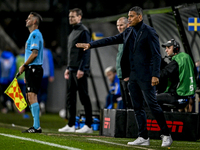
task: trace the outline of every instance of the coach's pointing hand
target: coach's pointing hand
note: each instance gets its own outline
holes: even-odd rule
[[[77,43],[76,46],[78,48],[83,48],[84,51],[90,48],[91,47],[89,43]]]

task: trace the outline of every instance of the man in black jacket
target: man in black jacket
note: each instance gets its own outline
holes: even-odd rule
[[[128,16],[129,26],[123,33],[110,37],[88,43],[77,43],[76,46],[85,50],[89,48],[93,48],[97,47],[123,43],[124,45],[123,49],[123,53],[121,61],[122,77],[124,79],[129,77],[129,89],[134,111],[138,126],[139,131],[138,136],[136,140],[132,142],[128,142],[128,145],[150,145],[150,141],[148,137],[147,124],[146,119],[147,121],[146,114],[144,108],[144,99],[158,123],[161,129],[162,136],[162,147],[169,147],[172,143],[172,139],[167,126],[165,118],[163,112],[161,108],[158,104],[156,100],[156,86],[159,82],[160,65],[161,59],[159,42],[159,38],[155,30],[151,27],[143,23],[143,12],[141,7],[135,6],[129,10]]]
[[[91,40],[90,34],[88,29],[81,23],[82,15],[82,10],[78,8],[73,8],[75,9],[70,10],[69,17],[69,22],[73,27],[73,29],[69,36],[68,41],[68,65],[66,70],[64,74],[64,78],[67,79],[67,88],[66,105],[67,109],[69,112],[69,119],[68,124],[64,127],[59,129],[58,131],[61,132],[67,132],[88,133],[92,133],[93,131],[91,126],[92,122],[92,108],[90,99],[88,93],[88,88],[87,77],[89,72],[90,66],[90,50],[88,51],[84,51],[81,49],[76,47],[75,44],[79,42],[90,42]],[[81,103],[84,107],[86,120],[85,124],[81,129],[77,130],[75,130],[75,126],[76,106],[76,94],[77,90],[78,90]]]

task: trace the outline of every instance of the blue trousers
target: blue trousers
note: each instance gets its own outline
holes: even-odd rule
[[[156,97],[156,91],[155,87],[151,86],[151,82],[146,82],[148,81],[143,82],[139,81],[133,76],[130,75],[128,88],[129,88],[131,98],[134,110],[139,132],[138,131],[138,136],[146,139],[148,138],[147,123],[146,113],[144,109],[144,100],[145,100],[152,113],[161,129],[161,133],[164,135],[169,135],[169,130],[167,126],[165,118],[162,110],[160,106],[157,102]]]

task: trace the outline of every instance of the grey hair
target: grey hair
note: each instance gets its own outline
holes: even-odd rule
[[[105,71],[105,76],[108,72],[112,71],[110,72],[116,73],[116,71],[115,67],[111,66],[110,66],[106,68]]]
[[[125,17],[120,17],[117,21],[124,19],[123,20],[126,25],[127,23],[128,25],[128,19]]]

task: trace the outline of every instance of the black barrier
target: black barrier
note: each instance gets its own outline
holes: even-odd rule
[[[126,137],[128,138],[139,137],[137,136],[138,134],[138,126],[137,125],[134,111],[132,109],[128,109],[130,110],[127,110],[127,124],[126,128],[127,126],[126,131]]]
[[[197,113],[191,113],[171,112],[164,112],[164,117],[165,115],[167,125],[169,129],[174,140],[180,140],[195,141],[199,139],[199,134],[198,136],[199,130],[199,114]],[[147,111],[147,128],[149,136],[152,139],[160,139],[160,133],[161,135],[160,128],[157,123],[151,112]],[[136,138],[137,136],[138,131],[137,124],[135,120],[135,115],[133,110],[128,110],[127,113],[127,131],[126,129],[127,136],[125,137],[131,137]]]
[[[100,124],[102,125],[101,130],[102,135],[116,137],[126,137],[126,124],[127,120],[126,117],[127,111],[123,109],[118,109],[120,110],[114,109],[104,109],[103,112],[103,121],[102,119],[103,123],[104,124]]]
[[[136,123],[134,110],[131,109],[127,110],[108,109],[104,109],[102,112],[102,130],[101,135],[108,136],[118,137],[137,138],[138,130],[137,123]],[[171,133],[173,140],[180,140],[195,141],[199,139],[199,115],[198,113],[194,113],[168,112],[164,112],[165,118],[166,118],[166,122]],[[147,111],[147,130],[149,131],[149,135],[150,139],[160,139],[160,128],[157,123],[151,112]]]

